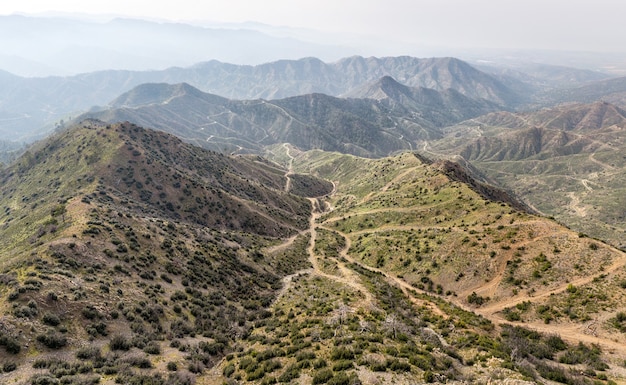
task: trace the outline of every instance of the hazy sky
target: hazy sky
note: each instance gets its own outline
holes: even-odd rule
[[[623,39],[626,35],[626,1],[622,0],[219,0],[88,0],[1,0],[0,14],[25,13],[37,13],[51,11],[122,15],[183,21],[198,20],[229,22],[255,21],[278,26],[302,27],[325,31],[372,35],[400,41],[455,47],[478,48],[520,48],[607,51],[626,51]]]

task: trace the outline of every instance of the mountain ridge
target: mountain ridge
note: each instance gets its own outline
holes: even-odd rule
[[[423,87],[410,87],[397,82],[392,76],[385,76],[343,96],[350,98],[373,99],[386,102],[392,110],[397,108],[404,109],[407,115],[418,115],[434,123],[439,127],[450,125],[474,116],[482,115],[488,112],[500,110],[502,107],[485,99],[473,98],[464,95],[458,91],[451,88],[444,89],[440,91],[435,89]]]
[[[0,79],[0,111],[11,112],[22,118],[11,120],[3,130],[21,131],[22,137],[36,129],[50,129],[52,124],[93,106],[106,104],[121,94],[143,83],[178,83],[185,82],[201,90],[232,99],[277,99],[308,93],[322,93],[337,96],[388,74],[411,86],[428,86],[432,88],[454,88],[471,97],[482,97],[498,104],[514,103],[515,95],[497,80],[456,59],[446,58],[421,59],[410,57],[366,58],[354,57],[333,63],[325,63],[313,58],[294,60],[285,60],[253,66],[240,66],[213,61],[186,68],[175,67],[159,71],[104,71],[67,77],[29,78],[17,78],[10,81]]]
[[[626,107],[626,95],[626,77],[619,77],[599,81],[591,84],[569,89],[558,90],[548,93],[546,97],[553,102],[562,103],[567,102],[590,103],[599,100],[603,100]]]
[[[241,151],[259,151],[261,146],[287,142],[306,150],[316,148],[332,151],[341,151],[363,156],[383,156],[398,150],[411,149],[416,140],[427,138],[440,137],[439,127],[497,109],[492,103],[470,99],[454,91],[439,92],[434,90],[408,88],[394,81],[390,87],[399,90],[405,97],[385,100],[338,98],[322,94],[311,94],[275,100],[229,100],[215,95],[203,93],[189,85],[146,84],[139,86],[111,102],[111,108],[100,111],[93,111],[82,116],[78,120],[88,117],[112,122],[129,120],[141,125],[167,130],[202,146],[225,146]]]

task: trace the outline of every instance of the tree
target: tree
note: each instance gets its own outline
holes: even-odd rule
[[[65,215],[67,211],[66,206],[65,204],[58,204],[51,209],[51,215],[53,218],[56,217],[61,216],[64,223],[65,221]]]
[[[403,332],[406,330],[406,326],[401,322],[395,314],[391,314],[386,317],[384,323],[384,327],[391,336],[396,339],[398,334]]]

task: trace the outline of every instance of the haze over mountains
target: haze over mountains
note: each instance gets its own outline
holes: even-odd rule
[[[109,20],[84,20],[72,18],[11,15],[0,17],[0,41],[2,45],[0,56],[3,70],[26,76],[64,76],[109,69],[132,70],[156,70],[174,66],[187,66],[212,58],[222,61],[235,63],[258,64],[281,59],[295,59],[305,56],[314,56],[329,59],[340,58],[341,47],[328,44],[319,44],[291,38],[273,36],[256,30],[243,28],[209,28],[174,22],[158,22],[125,18],[117,18]]]
[[[0,74],[0,132],[6,140],[30,141],[53,129],[55,125],[96,105],[105,105],[121,94],[140,84],[166,82],[171,84],[185,82],[203,91],[234,99],[274,99],[313,93],[322,93],[332,96],[357,96],[354,92],[386,76],[390,76],[405,86],[430,88],[439,91],[453,89],[469,97],[488,100],[506,109],[517,108],[527,104],[544,104],[567,100],[563,95],[545,96],[546,87],[543,81],[535,81],[521,73],[493,76],[480,71],[460,60],[451,58],[420,59],[409,57],[371,58],[351,57],[332,63],[326,63],[314,58],[295,60],[285,60],[254,66],[241,66],[212,61],[185,68],[174,68],[158,71],[108,71],[89,73],[67,77],[23,78],[4,72]],[[612,94],[619,94],[623,88],[620,79],[609,81],[613,86]],[[588,76],[581,75],[580,80],[574,80],[570,86],[590,81]],[[570,74],[576,70],[566,69]]]
[[[507,44],[483,45],[497,36],[483,36],[480,43],[467,45],[458,34],[450,35],[444,24],[426,26],[434,20],[410,20],[411,27],[423,30],[410,36],[397,36],[397,30],[409,21],[397,17],[388,19],[398,21],[374,34],[371,25],[351,31],[347,26],[355,22],[356,15],[371,7],[369,3],[361,9],[353,9],[349,13],[352,20],[344,23],[342,34],[327,30],[331,23],[323,23],[320,28],[287,27],[292,23],[224,22],[197,21],[200,15],[193,14],[193,21],[172,21],[184,6],[160,19],[153,19],[68,13],[9,15],[0,16],[0,68],[21,76],[65,76],[110,69],[135,70],[159,70],[173,66],[184,67],[213,59],[230,63],[255,65],[278,60],[317,57],[325,61],[333,61],[352,55],[440,57],[450,56],[459,57],[477,64],[488,64],[528,72],[544,65],[573,67],[610,73],[616,76],[626,76],[626,55],[622,52],[596,52],[601,45],[596,42],[574,49],[559,45],[544,50],[513,48],[511,39]],[[442,28],[439,34],[452,40],[446,44],[433,43],[437,38],[428,34]],[[601,33],[602,28],[588,28],[587,34]],[[237,13],[243,14],[254,8],[241,6]],[[474,26],[464,29],[469,36],[479,22],[473,22]],[[128,15],[132,7],[123,7],[124,11],[116,13]],[[476,14],[471,20],[480,20],[484,15]],[[587,16],[597,10],[584,9]],[[461,25],[470,22],[457,19],[457,24]],[[386,34],[396,29],[396,37]],[[534,7],[525,7],[520,13],[526,12]],[[377,20],[379,26],[385,25],[386,21]],[[422,6],[420,11],[427,12],[428,7]],[[321,8],[310,13],[319,14]],[[542,12],[550,12],[544,6]]]
[[[58,384],[255,385],[289,384],[368,385],[425,383],[526,385],[532,383],[607,385],[625,381],[626,300],[626,81],[607,72],[516,61],[514,55],[502,62],[469,62],[452,57],[352,56],[324,61],[335,48],[278,37],[280,33],[210,29],[174,24],[117,20],[101,23],[48,19],[49,48],[25,59],[17,55],[39,32],[27,17],[6,17],[3,27],[21,31],[18,39],[4,42],[16,55],[0,62],[40,71],[37,60],[59,67],[58,53],[73,52],[75,61],[69,73],[85,66],[89,55],[108,69],[67,76],[25,77],[0,71],[0,290],[0,382],[24,385]],[[201,61],[204,49],[221,54],[279,55],[281,59],[253,65],[227,64],[240,59]],[[115,70],[114,62],[165,67],[171,61],[182,66],[151,70]],[[89,41],[100,34],[118,43],[95,53]],[[299,49],[321,54],[300,59]]]
[[[154,82],[180,83],[185,82],[204,91],[235,99],[273,99],[312,93],[323,93],[333,96],[339,96],[386,76],[391,76],[410,86],[422,86],[441,90],[452,88],[469,96],[487,99],[499,104],[516,103],[515,94],[497,80],[456,59],[420,59],[407,57],[387,58],[371,58],[354,57],[328,64],[312,57],[293,61],[285,60],[254,66],[240,66],[213,61],[186,68],[172,68],[161,71],[138,72],[126,71],[106,71],[68,77],[22,78],[5,73],[0,78],[2,85],[0,89],[0,131],[4,137],[16,140],[26,140],[32,135],[42,134],[36,130],[46,126],[43,130],[53,128],[53,123],[77,114],[96,105],[105,105],[121,94],[140,84]]]

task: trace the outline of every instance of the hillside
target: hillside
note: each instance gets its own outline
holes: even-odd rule
[[[618,363],[626,352],[620,344],[625,339],[614,332],[613,320],[625,293],[620,286],[626,257],[623,253],[566,229],[554,222],[513,209],[508,205],[487,201],[463,183],[447,177],[445,163],[426,164],[411,154],[377,160],[313,151],[301,153],[276,151],[276,159],[291,160],[295,170],[307,170],[334,181],[336,189],[331,199],[314,214],[308,251],[313,267],[292,278],[273,309],[291,325],[269,321],[254,329],[243,352],[226,359],[218,368],[223,375],[245,383],[284,381],[299,377],[316,381],[361,381],[365,383],[409,382],[421,377],[423,382],[498,382],[502,379],[536,381],[557,377],[572,384],[590,381],[575,374],[571,366],[584,360],[567,358],[591,352],[590,343],[597,349],[585,359],[586,372],[593,377],[621,376],[619,368],[603,373],[608,368],[599,358],[602,351],[614,354],[610,361]],[[557,335],[562,329],[564,339],[580,345],[569,349]],[[522,326],[549,333],[552,337],[509,326]],[[600,298],[601,293],[608,295],[592,305],[585,299]],[[480,368],[477,372],[465,365],[470,362]],[[497,335],[499,343],[487,342]]]
[[[540,212],[554,217],[576,230],[607,241],[618,247],[626,247],[622,235],[626,231],[624,194],[625,166],[623,154],[626,149],[626,110],[603,101],[590,104],[572,104],[526,113],[492,113],[443,130],[444,139],[428,143],[426,147],[429,152],[450,155],[460,155],[479,169],[481,173],[509,188]]]
[[[26,145],[21,145],[15,142],[8,141],[4,141],[0,140],[0,169],[4,165],[8,164],[15,160],[25,149]]]
[[[165,84],[155,85],[148,84],[140,86],[115,100],[111,105],[120,107],[85,114],[78,119],[93,118],[110,122],[125,120],[167,131],[203,147],[219,151],[262,152],[263,146],[287,142],[304,149],[318,148],[330,151],[339,151],[368,156],[382,156],[394,150],[410,148],[410,143],[402,138],[404,134],[411,135],[405,124],[396,128],[386,109],[372,101],[339,99],[321,94],[314,94],[273,101],[258,100],[246,101],[230,100],[204,93],[186,84],[169,86]],[[150,100],[144,104],[134,103],[144,98],[136,95],[161,95],[157,102]]]
[[[505,106],[510,106],[519,102],[519,96],[493,77],[473,67],[464,61],[454,58],[443,58],[417,59],[409,57],[387,58],[363,58],[357,56],[341,60],[335,65],[342,69],[349,80],[351,74],[362,72],[369,75],[364,80],[369,81],[386,76],[390,76],[407,86],[428,88],[440,91],[451,89],[471,98],[488,100],[497,104]],[[364,83],[363,79],[359,83]]]
[[[604,101],[596,101],[588,104],[571,103],[524,113],[517,113],[499,112],[479,117],[475,122],[486,126],[513,128],[527,127],[531,126],[559,130],[572,131],[581,133],[600,130],[615,125],[623,126],[626,121],[626,111],[622,108]]]
[[[465,183],[472,180],[450,164],[424,162],[411,153],[375,160],[318,151],[303,152],[287,144],[271,147],[271,154],[284,168],[258,157],[227,156],[193,147],[169,135],[127,123],[110,125],[89,120],[40,144],[2,173],[0,231],[0,305],[3,317],[0,323],[0,380],[9,383],[89,383],[216,384],[225,382],[288,383],[298,378],[316,383],[465,382],[541,381],[556,376],[586,384],[589,378],[622,378],[616,362],[623,362],[626,352],[612,341],[625,339],[615,329],[623,293],[625,255],[597,241],[581,237],[553,222],[485,199]],[[585,348],[594,351],[591,360],[577,361]],[[585,326],[593,320],[596,336],[585,334]],[[520,328],[520,321],[548,335]],[[568,346],[565,341],[584,341],[584,345]],[[552,334],[567,326],[562,338]],[[584,368],[585,377],[569,369]]]
[[[107,375],[116,374],[118,379],[133,379],[132,367],[146,367],[148,359],[136,356],[142,349],[150,355],[166,354],[175,362],[186,354],[173,352],[161,341],[183,339],[197,347],[212,346],[195,364],[199,368],[211,365],[261,314],[280,285],[280,277],[308,264],[300,255],[263,256],[259,251],[280,239],[295,236],[308,227],[309,200],[285,192],[288,180],[286,171],[258,157],[229,157],[184,144],[177,138],[129,124],[106,125],[87,121],[30,149],[14,166],[2,172],[0,231],[2,319],[0,323],[0,358],[8,374],[11,363],[20,364],[16,374],[3,375],[3,382],[12,378],[37,382],[50,375],[26,368],[48,368],[53,374],[61,357],[78,357]],[[305,176],[297,186],[300,194],[330,192],[331,184]],[[67,371],[67,383],[83,383],[96,375],[93,370]],[[138,351],[126,353],[133,345]],[[153,365],[165,368],[165,362]]]
[[[549,100],[545,94],[552,92],[556,94],[565,89],[571,89],[610,79],[611,75],[596,71],[532,62],[526,62],[509,57],[505,59],[501,57],[492,62],[482,60],[470,63],[476,68],[495,77],[502,83],[522,97],[524,105],[521,109],[536,108]]]
[[[396,114],[401,110],[404,115],[414,118],[419,117],[437,127],[443,127],[491,112],[501,110],[500,106],[481,98],[470,98],[453,89],[447,89],[440,91],[431,88],[419,87],[409,87],[399,83],[389,75],[382,78],[359,89],[354,90],[343,96],[350,98],[373,99],[385,105]]]
[[[204,93],[187,84],[143,84],[111,101],[108,109],[87,113],[77,119],[94,118],[111,122],[128,120],[140,125],[153,127],[170,132],[204,147],[217,150],[248,151],[260,152],[264,146],[287,142],[305,150],[317,148],[329,151],[336,151],[364,156],[384,156],[395,151],[412,149],[413,144],[420,140],[437,138],[441,136],[439,129],[446,125],[496,110],[498,106],[483,100],[474,100],[452,90],[442,92],[406,87],[389,78],[385,78],[368,87],[369,92],[360,92],[362,98],[338,98],[320,94],[311,94],[276,100],[252,100],[246,101],[230,100],[214,95]],[[374,97],[374,87],[381,89],[379,97]],[[380,97],[384,92],[385,98]]]

